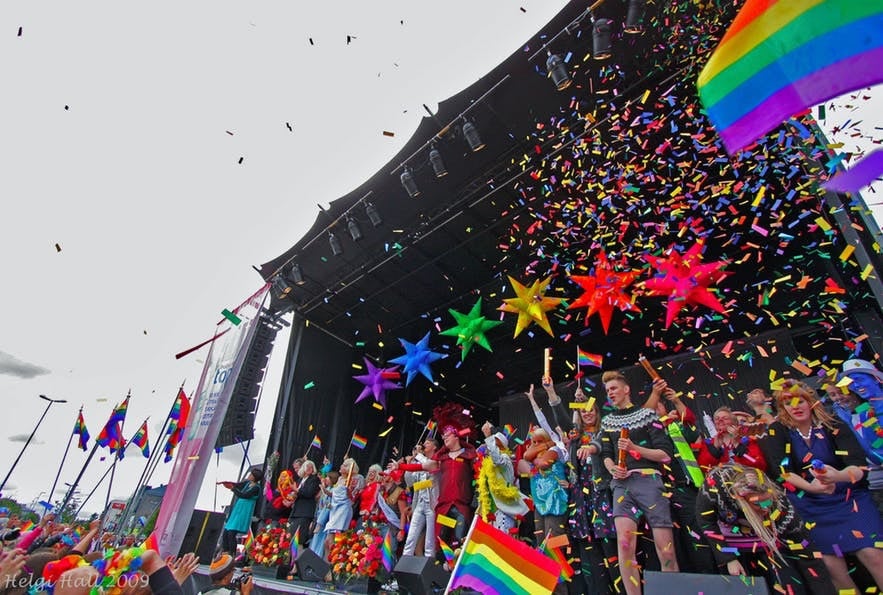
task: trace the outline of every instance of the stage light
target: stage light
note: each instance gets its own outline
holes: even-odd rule
[[[301,267],[298,263],[294,263],[291,267],[289,276],[291,280],[297,285],[304,285],[305,281]]]
[[[362,239],[363,235],[357,221],[354,219],[347,217],[347,228],[353,241],[358,241]]]
[[[643,30],[643,23],[645,8],[645,0],[629,0],[626,21],[624,29],[624,32],[630,34],[640,34]]]
[[[596,60],[602,60],[609,59],[612,55],[612,50],[611,33],[613,21],[606,18],[601,18],[594,21],[593,26],[593,58]]]
[[[559,55],[548,52],[548,58],[546,64],[548,76],[551,78],[558,91],[566,90],[571,85],[572,81],[566,66]]]
[[[334,233],[329,231],[329,244],[331,248],[333,256],[340,256],[343,252],[343,247],[338,237]]]
[[[420,195],[420,191],[412,175],[410,168],[406,167],[400,177],[401,183],[411,198],[415,198]]]
[[[285,280],[283,276],[280,275],[275,278],[273,282],[273,286],[278,299],[286,299],[289,295],[292,290],[292,286]]]
[[[373,227],[379,227],[383,222],[378,210],[371,202],[366,202],[365,208],[366,214]]]
[[[439,178],[446,176],[448,174],[441,155],[434,143],[429,153],[429,159],[436,177]]]
[[[470,148],[473,152],[477,152],[485,147],[485,143],[481,139],[476,127],[470,122],[466,121],[462,128],[462,132]]]

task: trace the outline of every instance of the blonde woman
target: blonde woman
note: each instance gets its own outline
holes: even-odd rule
[[[339,478],[336,484],[331,490],[331,500],[329,516],[325,529],[327,534],[325,546],[325,551],[329,552],[334,542],[334,534],[348,530],[353,517],[353,501],[352,490],[353,478],[360,471],[355,459],[347,458],[342,463],[339,470]]]
[[[803,521],[781,488],[761,471],[755,468],[734,464],[725,464],[709,470],[696,500],[696,521],[702,532],[712,544],[711,551],[719,567],[726,567],[726,572],[732,576],[747,575],[765,576],[774,590],[795,594],[832,595],[836,592],[826,565],[816,557],[817,549],[811,542]]]
[[[875,546],[883,535],[883,521],[870,495],[866,475],[864,452],[850,427],[824,410],[815,390],[803,382],[789,380],[774,395],[779,414],[778,420],[769,426],[769,433],[761,442],[771,469],[780,469],[792,503],[810,527],[810,536],[822,553],[837,589],[857,589],[847,569],[845,554],[854,554],[870,573],[878,587],[883,588],[883,550]]]

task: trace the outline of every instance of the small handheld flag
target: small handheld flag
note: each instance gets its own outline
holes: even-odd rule
[[[355,447],[361,450],[365,448],[367,444],[367,439],[355,433],[354,432],[351,442],[351,446]]]
[[[593,366],[598,368],[602,368],[603,360],[603,356],[599,354],[595,354],[584,351],[577,347],[577,362],[579,367],[589,366]]]

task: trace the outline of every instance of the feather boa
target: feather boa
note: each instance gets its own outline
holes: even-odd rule
[[[490,456],[483,457],[478,479],[479,505],[482,520],[487,522],[489,513],[495,510],[493,498],[498,498],[510,501],[516,500],[520,495],[518,487],[510,484],[503,478]]]

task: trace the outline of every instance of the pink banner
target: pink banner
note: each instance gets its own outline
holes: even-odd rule
[[[249,346],[253,338],[259,316],[269,285],[266,285],[233,311],[243,321],[236,326],[226,319],[218,325],[216,335],[223,334],[213,342],[203,370],[197,390],[193,393],[191,411],[156,523],[155,533],[158,539],[161,556],[177,555],[188,527],[220,429],[223,423],[233,390]]]

